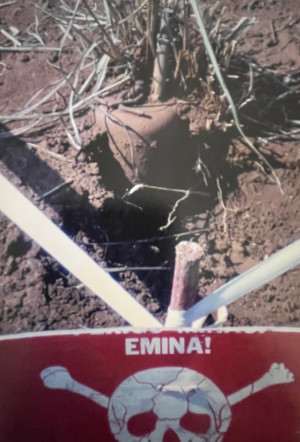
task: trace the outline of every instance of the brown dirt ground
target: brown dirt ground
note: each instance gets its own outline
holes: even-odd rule
[[[112,274],[124,288],[159,319],[163,322],[169,302],[174,264],[174,247],[186,232],[185,238],[201,243],[205,251],[199,283],[199,296],[204,296],[299,237],[300,182],[298,141],[288,136],[277,136],[274,129],[273,139],[263,143],[264,133],[262,128],[245,117],[244,128],[259,144],[281,181],[284,193],[262,173],[254,155],[248,151],[233,129],[225,133],[216,126],[207,129],[211,111],[204,102],[198,107],[187,105],[180,109],[190,127],[192,147],[198,139],[200,148],[191,154],[193,165],[198,158],[198,168],[180,176],[180,185],[209,191],[210,198],[192,197],[178,208],[176,222],[163,233],[158,229],[165,223],[174,201],[161,198],[157,193],[145,192],[137,196],[133,203],[142,205],[143,213],[120,198],[130,185],[115,162],[104,138],[96,139],[97,128],[93,125],[91,112],[78,118],[78,124],[85,147],[80,155],[70,144],[63,127],[59,122],[47,131],[26,137],[3,137],[4,132],[16,128],[18,124],[3,125],[0,141],[0,170],[30,199],[103,267],[153,267],[157,269],[139,271],[127,270]],[[0,214],[0,330],[2,334],[44,330],[122,326],[125,321],[86,289],[6,218]],[[258,107],[263,94],[270,101],[276,78],[296,78],[300,71],[300,20],[297,0],[232,1],[222,1],[228,8],[225,24],[228,30],[243,16],[257,17],[257,22],[238,47],[238,54],[250,57],[267,69],[259,90]],[[229,306],[228,325],[300,326],[300,269],[296,268]],[[55,53],[0,53],[0,115],[8,115],[23,107],[40,88],[57,80],[60,74],[47,62],[55,62]],[[1,26],[15,26],[20,30],[19,39],[23,36],[28,25],[34,23],[34,8],[23,0],[18,0],[14,5],[0,8]],[[40,25],[41,33],[48,46],[57,46],[59,38],[55,26],[46,18]],[[54,195],[40,199],[40,195],[69,179],[73,182]],[[289,109],[270,107],[276,113],[269,118],[278,126]],[[221,185],[226,213],[217,197],[216,177]],[[299,112],[299,95],[285,104]],[[63,98],[57,96],[54,102],[46,104],[52,108],[63,106]],[[74,51],[72,47],[63,62],[72,65]],[[255,107],[250,105],[248,116],[260,118]],[[167,164],[161,166],[163,172],[172,169],[175,156]],[[0,33],[0,46],[7,45],[6,37]],[[274,99],[281,92],[273,90]],[[209,182],[206,189],[204,175]],[[49,152],[61,155],[55,158]]]

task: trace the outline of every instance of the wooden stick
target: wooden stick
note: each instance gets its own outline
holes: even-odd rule
[[[183,241],[176,246],[176,257],[172,291],[171,295],[170,308],[172,310],[186,310],[194,305],[197,293],[199,275],[199,265],[200,259],[203,255],[203,250],[198,243]]]

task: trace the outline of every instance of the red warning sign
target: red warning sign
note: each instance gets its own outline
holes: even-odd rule
[[[172,441],[249,442],[274,441],[295,442],[300,440],[300,329],[264,329],[246,328],[199,331],[164,331],[158,332],[118,329],[102,331],[84,331],[22,335],[0,338],[0,433],[2,442],[57,442],[140,441],[165,442]]]

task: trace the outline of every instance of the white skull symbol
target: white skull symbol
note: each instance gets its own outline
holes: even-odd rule
[[[231,418],[231,412],[229,403],[224,395],[215,384],[203,375],[191,369],[180,367],[167,367],[163,368],[157,368],[141,371],[129,377],[118,386],[111,398],[109,405],[108,414],[111,430],[118,441],[126,442],[163,441],[166,432],[172,430],[182,442],[201,441],[208,441],[212,442],[221,441],[229,426]]]
[[[59,366],[51,366],[44,369],[41,373],[41,377],[46,387],[56,389],[64,389],[81,395],[103,407],[108,408],[108,417],[111,430],[116,440],[120,442],[163,442],[171,431],[172,441],[175,437],[182,442],[221,442],[230,424],[231,418],[231,406],[264,389],[273,385],[289,383],[294,381],[294,375],[287,369],[283,363],[273,363],[268,372],[264,373],[259,379],[226,397],[214,383],[202,374],[186,367],[170,367],[156,368],[140,371],[129,377],[118,386],[110,398],[73,379],[66,368]]]

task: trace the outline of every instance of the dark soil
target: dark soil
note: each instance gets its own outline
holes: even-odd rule
[[[262,170],[256,156],[246,147],[234,128],[224,129],[221,121],[217,124],[214,112],[207,98],[197,105],[181,103],[198,99],[197,91],[192,89],[179,97],[178,112],[188,130],[188,138],[176,155],[169,148],[154,166],[147,183],[207,192],[208,196],[192,195],[177,207],[175,223],[162,230],[178,197],[149,189],[140,191],[127,200],[122,197],[132,185],[111,152],[106,134],[99,134],[91,111],[77,119],[84,147],[80,155],[69,142],[63,125],[59,122],[42,132],[25,136],[4,136],[20,126],[17,122],[0,126],[0,171],[97,262],[104,267],[123,270],[113,273],[115,279],[163,323],[169,303],[173,274],[175,245],[183,239],[199,242],[204,249],[199,284],[199,298],[204,296],[298,238],[300,233],[299,220],[300,199],[299,150],[297,139],[287,133],[289,120],[299,120],[299,93],[288,93],[284,85],[298,85],[300,74],[300,20],[298,0],[224,1],[228,9],[224,26],[230,30],[243,16],[256,17],[257,21],[239,45],[228,78],[228,84],[237,102],[243,79],[248,74],[249,60],[265,69],[255,73],[253,94],[256,98],[240,112],[244,129],[271,164],[280,180],[284,191],[283,196],[276,185]],[[29,331],[122,326],[126,322],[88,290],[5,217],[0,214],[0,330],[2,334]],[[228,325],[300,326],[300,269],[296,268],[229,306]],[[0,115],[8,115],[23,107],[39,89],[59,79],[57,71],[47,62],[55,62],[55,53],[0,53]],[[0,8],[1,25],[15,26],[23,36],[28,25],[34,23],[34,7],[23,0],[19,0],[13,5]],[[57,33],[49,18],[40,23],[40,31],[48,46],[57,46]],[[41,196],[64,181],[69,183],[51,196]],[[58,96],[47,106],[63,106],[63,97]],[[72,64],[72,47],[63,62]],[[7,45],[6,37],[0,33],[0,46]],[[238,65],[241,76],[234,77],[234,64]]]

